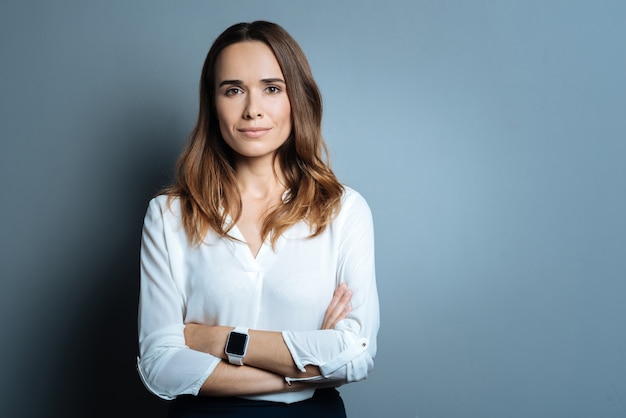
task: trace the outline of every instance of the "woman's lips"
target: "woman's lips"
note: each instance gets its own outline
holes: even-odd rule
[[[266,133],[270,131],[270,128],[245,128],[243,129],[238,129],[239,132],[244,136],[248,138],[254,139],[259,138],[266,134]]]

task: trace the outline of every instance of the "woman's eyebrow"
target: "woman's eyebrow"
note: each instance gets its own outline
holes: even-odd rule
[[[267,84],[270,83],[279,83],[286,84],[284,80],[279,78],[268,78],[260,80],[262,81],[262,82]]]
[[[233,79],[231,80],[224,80],[219,83],[218,88],[220,88],[226,85],[239,85],[244,84],[242,80]],[[264,78],[266,79],[261,79],[260,81],[265,84],[278,83],[286,84],[284,80],[280,78]]]
[[[219,83],[218,87],[221,87],[227,85],[238,85],[243,84],[243,81],[239,80],[224,80]]]

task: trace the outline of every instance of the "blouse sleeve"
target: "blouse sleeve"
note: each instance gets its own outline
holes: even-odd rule
[[[184,300],[181,292],[171,273],[167,244],[167,227],[164,220],[164,211],[169,210],[163,202],[164,196],[151,200],[144,221],[140,253],[140,292],[138,317],[139,335],[139,356],[137,360],[138,372],[142,381],[148,390],[161,398],[170,400],[181,394],[197,395],[202,385],[218,364],[220,360],[212,355],[192,350],[185,345],[184,332]]]
[[[283,337],[298,368],[303,371],[306,365],[319,366],[322,376],[310,378],[285,377],[287,381],[310,381],[323,384],[338,385],[365,379],[373,367],[373,362],[376,352],[376,339],[379,326],[379,305],[375,274],[374,232],[371,211],[362,196],[349,188],[339,215],[332,225],[340,236],[337,276],[338,283],[345,282],[353,292],[351,303],[352,310],[348,317],[337,324],[333,330],[303,331],[283,331]]]

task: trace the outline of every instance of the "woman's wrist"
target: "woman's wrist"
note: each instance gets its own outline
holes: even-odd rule
[[[229,332],[233,329],[232,327],[212,326],[190,323],[185,325],[184,333],[185,343],[191,349],[207,353],[222,359],[228,359],[224,351]]]

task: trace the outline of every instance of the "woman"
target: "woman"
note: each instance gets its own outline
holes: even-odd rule
[[[345,417],[344,405],[335,387],[366,378],[373,365],[379,321],[378,299],[375,281],[373,227],[369,206],[357,192],[339,182],[324,159],[327,151],[321,135],[322,101],[305,56],[291,36],[280,25],[261,21],[232,25],[216,39],[205,60],[200,85],[199,119],[177,164],[177,176],[174,184],[149,202],[142,235],[138,370],[146,388],[163,399],[172,399],[170,417],[212,416]]]

